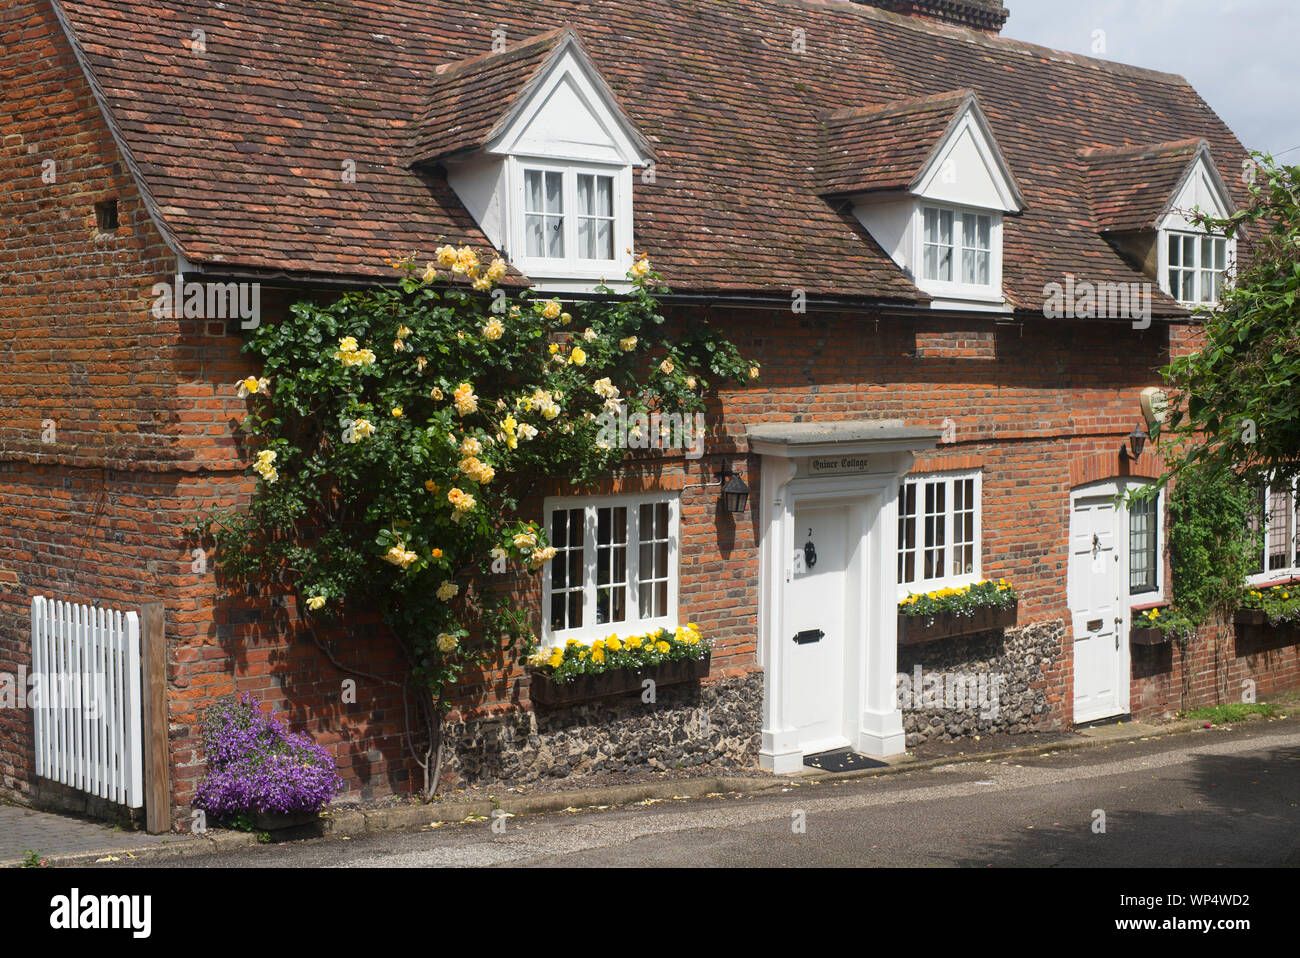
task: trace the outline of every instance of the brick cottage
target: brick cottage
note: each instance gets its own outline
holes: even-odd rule
[[[1161,472],[1153,451],[1126,452],[1161,365],[1196,345],[1195,307],[1213,302],[1237,249],[1188,222],[1192,207],[1225,213],[1244,200],[1242,144],[1182,78],[1006,40],[1000,0],[696,0],[214,4],[195,0],[8,0],[0,8],[0,182],[0,589],[0,673],[32,668],[31,601],[38,594],[124,608],[163,602],[172,809],[181,816],[205,767],[200,728],[206,706],[247,691],[328,747],[356,798],[408,792],[415,784],[397,687],[363,683],[355,703],[340,701],[341,670],[305,635],[291,595],[235,593],[193,556],[192,516],[245,501],[254,487],[236,429],[247,408],[230,384],[258,371],[241,351],[250,319],[273,324],[296,299],[393,279],[384,257],[461,242],[506,256],[515,276],[574,303],[645,251],[675,291],[662,302],[670,319],[705,314],[763,368],[761,381],[710,401],[704,456],[634,457],[599,489],[554,488],[535,508],[582,581],[519,580],[543,645],[695,621],[714,645],[708,678],[663,690],[652,707],[637,696],[534,709],[525,673],[512,666],[473,673],[459,689],[447,783],[499,782],[634,768],[738,763],[789,773],[810,753],[847,746],[876,757],[972,731],[1031,731],[1238,699],[1243,679],[1264,695],[1300,683],[1300,635],[1264,627],[1199,638],[1188,650],[1130,643],[1132,612],[1170,598],[1164,505],[1128,510],[1115,495]],[[1000,578],[1020,594],[1014,624],[920,643],[900,642],[896,614],[903,597]],[[0,709],[0,787],[9,798],[37,804],[69,797],[35,773],[31,712]],[[995,710],[899,701],[898,685],[920,674],[993,678]],[[594,601],[596,553],[619,540],[644,559],[627,579],[626,619],[600,622]],[[155,316],[154,285],[255,290],[230,316]],[[378,621],[352,622],[365,642],[333,642],[336,662],[399,681],[404,659]],[[1266,578],[1296,573],[1295,498],[1274,490]],[[736,472],[752,493],[741,515],[722,509],[719,474]]]

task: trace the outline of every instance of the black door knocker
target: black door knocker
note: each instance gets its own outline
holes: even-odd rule
[[[806,567],[811,570],[817,563],[817,555],[814,543],[812,541],[813,530],[811,527],[808,534],[809,540],[803,548]]]

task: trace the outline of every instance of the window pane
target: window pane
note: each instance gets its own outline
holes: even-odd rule
[[[613,177],[590,174],[579,174],[576,178],[577,185],[578,237],[578,256],[589,259],[614,259],[613,200]]]
[[[555,171],[524,170],[525,247],[527,255],[534,257],[560,258],[564,256],[563,174]]]
[[[1266,538],[1268,571],[1288,569],[1291,552],[1291,542],[1293,534],[1290,523],[1293,512],[1291,508],[1290,495],[1285,489],[1280,491],[1269,489],[1269,504],[1266,520]]]
[[[953,515],[954,523],[951,574],[955,576],[969,575],[974,573],[975,542],[974,538],[975,522],[974,479],[959,480],[953,483]]]
[[[916,582],[916,483],[900,486],[898,532],[898,581],[901,585]]]
[[[551,599],[550,622],[553,631],[582,627],[582,598],[584,574],[583,559],[585,509],[554,510],[551,519],[551,543],[557,550],[556,559],[547,566],[551,579]]]
[[[1226,269],[1226,239],[1215,239],[1215,256],[1214,269],[1221,271]]]
[[[1180,238],[1172,234],[1169,238],[1169,263],[1171,267],[1182,265],[1181,254],[1181,245]]]
[[[946,484],[942,482],[925,483],[925,511],[924,520],[925,538],[924,561],[924,578],[929,579],[939,578],[943,575],[946,535]]]
[[[597,567],[596,620],[598,624],[626,621],[627,580],[626,576],[627,524],[627,509],[623,507],[597,509],[596,563]]]
[[[668,615],[669,533],[669,503],[644,504],[640,507],[638,519],[639,552],[638,583],[638,596],[639,614],[641,618],[656,618]]]
[[[1157,590],[1157,541],[1156,500],[1152,500],[1131,503],[1129,516],[1130,524],[1130,593],[1135,594]]]
[[[953,281],[953,232],[954,216],[953,212],[928,208],[924,210],[925,233],[923,245],[923,260],[924,278],[949,282]]]

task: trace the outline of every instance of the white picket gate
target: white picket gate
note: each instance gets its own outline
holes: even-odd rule
[[[31,611],[34,697],[36,772],[40,776],[132,808],[144,806],[144,738],[142,728],[141,638],[139,614],[34,596]]]

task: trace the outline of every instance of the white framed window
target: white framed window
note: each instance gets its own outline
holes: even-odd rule
[[[607,278],[612,281],[622,280],[627,264],[620,252],[631,245],[631,176],[628,168],[525,159],[515,160],[515,193],[518,211],[514,261],[521,271],[531,276]]]
[[[978,470],[925,475],[907,479],[900,485],[898,517],[898,547],[897,572],[899,597],[978,582],[981,578],[982,492],[982,474]]]
[[[1295,481],[1287,484],[1261,486],[1258,490],[1255,509],[1251,515],[1250,526],[1252,532],[1263,531],[1263,540],[1256,557],[1256,562],[1249,580],[1254,585],[1300,575],[1300,499]]]
[[[921,204],[919,208],[920,264],[920,285],[929,292],[955,298],[990,299],[1000,295],[1001,277],[1001,215],[987,211]]]
[[[617,633],[624,635],[677,627],[679,542],[679,500],[676,494],[648,493],[608,497],[547,499],[545,510],[546,528],[557,555],[546,567],[543,584],[543,645],[556,645],[575,638],[585,643]]]
[[[1228,241],[1225,237],[1170,231],[1166,235],[1165,245],[1167,262],[1167,291],[1176,299],[1185,304],[1215,304],[1221,297],[1229,256]]]

